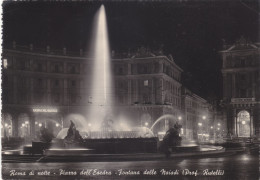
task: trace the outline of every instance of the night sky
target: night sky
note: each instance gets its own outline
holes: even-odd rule
[[[165,2],[139,2],[115,1],[113,2],[103,2],[106,9],[111,50],[118,52],[134,51],[141,46],[147,47],[154,51],[163,48],[165,56],[171,54],[178,65],[184,70],[182,83],[187,87],[199,95],[207,99],[221,99],[222,93],[221,60],[220,56],[218,52],[222,49],[223,39],[228,44],[232,44],[242,36],[254,42],[259,42],[259,7],[256,1],[211,1]],[[36,48],[45,48],[50,44],[51,49],[60,50],[64,47],[69,51],[74,51],[79,52],[80,47],[87,50],[89,47],[94,15],[102,3],[99,1],[91,1],[87,2],[3,2],[3,47],[7,47],[15,40],[18,45],[28,45],[32,42]]]

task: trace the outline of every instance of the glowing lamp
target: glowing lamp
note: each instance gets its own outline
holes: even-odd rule
[[[245,121],[242,121],[243,126],[245,123]]]
[[[7,125],[9,124],[5,123],[5,127],[9,126]]]

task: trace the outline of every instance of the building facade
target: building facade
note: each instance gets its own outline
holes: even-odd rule
[[[223,85],[223,104],[226,111],[227,125],[228,131],[235,136],[243,138],[244,137],[252,137],[256,136],[259,137],[260,118],[259,114],[260,110],[260,72],[260,44],[251,42],[242,37],[235,44],[231,45],[224,45],[224,50],[220,52],[222,56],[223,66],[222,65]]]
[[[2,136],[27,137],[36,137],[41,127],[46,127],[52,130],[56,134],[63,128],[69,126],[69,120],[75,120],[76,125],[81,126],[76,122],[88,123],[86,113],[91,105],[91,82],[93,62],[93,58],[86,58],[86,55],[81,49],[78,54],[69,52],[65,48],[60,52],[51,50],[49,46],[45,49],[36,49],[31,45],[27,47],[22,47],[18,46],[14,43],[12,47],[3,49],[3,56],[2,60],[3,69],[2,98],[3,102],[2,111],[2,125],[4,129]],[[184,71],[176,64],[171,56],[166,56],[160,53],[155,54],[142,47],[133,53],[121,54],[116,54],[112,51],[112,67],[114,92],[113,96],[114,102],[114,117],[117,118],[127,119],[133,127],[142,126],[153,127],[154,133],[164,132],[177,121],[183,125],[183,133],[191,138],[197,133],[192,126],[197,123],[201,112],[196,112],[190,115],[186,115],[189,111],[187,92],[182,97],[181,73]],[[189,95],[192,99],[192,105],[199,103],[197,106],[206,108],[207,101],[193,94]],[[209,113],[205,111],[205,115],[209,118]]]
[[[213,106],[211,105],[204,99],[195,94],[191,91],[184,87],[182,89],[182,98],[183,124],[184,134],[186,138],[190,140],[192,139],[196,139],[201,141],[205,141],[211,139],[210,134],[212,137],[212,133],[213,131],[213,136],[217,127],[213,125],[215,121]]]

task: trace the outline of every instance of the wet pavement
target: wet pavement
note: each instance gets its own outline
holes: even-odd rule
[[[255,180],[259,179],[259,158],[258,154],[251,154],[245,152],[226,156],[220,155],[209,158],[201,158],[197,157],[191,158],[187,158],[165,159],[157,161],[140,161],[110,162],[82,162],[50,163],[48,162],[44,163],[40,162],[26,163],[3,163],[2,168],[3,178],[6,179],[162,179],[166,178],[173,179],[217,179],[240,180]]]

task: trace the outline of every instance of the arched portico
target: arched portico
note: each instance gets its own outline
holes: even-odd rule
[[[246,110],[242,110],[237,113],[237,117],[236,128],[238,137],[250,137],[251,135],[252,130],[251,127],[251,118],[250,113]]]
[[[10,113],[3,113],[2,115],[1,130],[1,137],[12,137],[13,135],[13,121],[12,117]]]

